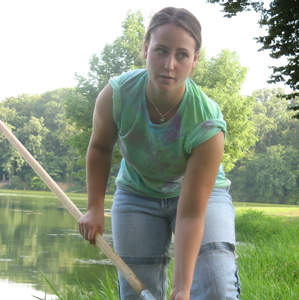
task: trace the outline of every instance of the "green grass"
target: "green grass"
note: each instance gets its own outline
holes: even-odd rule
[[[243,243],[237,247],[238,260],[242,285],[242,299],[257,299],[262,300],[275,299],[279,300],[288,299],[298,299],[299,293],[299,223],[297,218],[292,218],[273,216],[268,215],[261,211],[257,210],[245,210],[237,214],[236,225],[237,240]]]
[[[79,280],[77,277],[77,285],[74,289],[67,286],[65,286],[65,291],[64,295],[59,294],[55,287],[51,283],[44,275],[46,281],[52,290],[52,292],[56,295],[59,300],[106,300],[113,299],[118,300],[117,280],[117,276],[116,271],[112,273],[106,273],[106,277],[105,282],[96,277],[98,284],[96,285],[92,284],[89,289],[87,289],[81,285]],[[34,297],[39,300],[44,300],[48,299],[46,294],[43,299],[35,296]]]
[[[241,279],[241,299],[246,300],[297,300],[299,296],[299,207],[293,206],[287,206],[262,204],[258,205],[242,204],[239,203],[236,207],[236,231],[238,244],[237,249],[239,272]],[[107,274],[107,279],[105,283],[100,280],[98,285],[93,285],[88,291],[79,284],[73,292],[66,287],[65,295],[58,295],[60,300],[117,300],[117,281],[116,274]],[[170,279],[173,271],[173,265],[171,265],[169,274]],[[54,287],[52,287],[53,291],[57,293]]]
[[[277,204],[257,203],[249,203],[235,202],[234,204],[236,211],[237,215],[238,214],[251,209],[262,212],[268,215],[276,216],[297,217],[298,217],[299,220],[299,206],[297,205],[283,205]]]

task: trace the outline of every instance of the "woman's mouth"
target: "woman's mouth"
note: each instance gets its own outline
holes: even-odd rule
[[[175,79],[173,77],[165,75],[161,75],[160,77],[164,79],[169,79],[167,80],[171,79]]]

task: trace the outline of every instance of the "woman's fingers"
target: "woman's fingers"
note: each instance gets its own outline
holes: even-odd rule
[[[86,239],[88,240],[90,244],[95,245],[95,240],[96,230],[89,230],[88,234],[87,235],[88,238]]]
[[[82,236],[85,240],[89,241],[94,239],[94,230],[92,229],[92,225],[90,225],[82,219],[78,222],[79,227],[79,231]]]
[[[104,230],[104,223],[103,218],[99,217],[99,214],[93,213],[94,212],[89,212],[86,214],[78,221],[79,231],[85,240],[89,241],[90,244],[94,245],[96,244],[95,239],[96,233],[102,234]]]

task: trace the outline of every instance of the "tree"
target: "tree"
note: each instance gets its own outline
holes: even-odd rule
[[[253,92],[253,98],[257,100],[253,110],[254,114],[252,118],[258,138],[258,140],[252,149],[251,153],[242,159],[237,163],[237,167],[228,174],[234,183],[231,190],[233,197],[239,201],[279,203],[299,204],[298,190],[299,176],[299,140],[296,138],[299,133],[299,123],[291,118],[291,112],[286,109],[287,99],[276,96],[281,93],[281,89],[263,89]]]
[[[246,155],[251,146],[255,143],[256,139],[254,125],[251,120],[252,114],[252,107],[254,103],[254,99],[250,97],[245,97],[240,95],[240,90],[245,80],[247,68],[241,66],[239,58],[237,54],[224,48],[217,56],[207,60],[205,50],[199,58],[198,64],[196,68],[193,80],[213,99],[219,104],[227,124],[228,134],[225,145],[225,150],[223,160],[226,172],[234,168],[236,162]]]
[[[254,127],[250,119],[252,112],[251,108],[253,104],[252,98],[239,96],[240,90],[246,76],[247,68],[241,66],[237,53],[224,49],[215,57],[208,59],[204,49],[201,52],[198,63],[193,75],[194,81],[213,99],[220,105],[228,125],[229,134],[226,143],[224,158],[225,171],[231,170],[236,162],[238,160],[246,154],[251,145],[255,143]],[[87,79],[81,76],[77,77],[78,81],[78,85],[76,91],[70,94],[67,101],[67,115],[70,120],[75,123],[78,131],[72,142],[76,147],[80,147],[80,151],[81,157],[85,160],[86,151],[91,132],[92,122],[92,115],[95,99],[98,93],[107,83],[110,78],[123,72],[132,69],[144,67],[144,62],[140,59],[140,54],[143,43],[144,34],[143,19],[140,12],[135,13],[129,12],[123,26],[123,36],[119,37],[110,45],[105,46],[100,56],[93,55],[90,64],[90,71]],[[119,161],[121,156],[117,147],[116,150],[115,162]]]
[[[206,52],[205,50],[201,51],[195,71],[193,79],[199,86],[206,89],[221,88],[222,91],[226,93],[239,93],[241,89],[242,85],[245,81],[246,76],[248,68],[242,66],[237,53],[228,49],[222,49],[219,54],[211,58],[207,58]]]
[[[2,176],[2,180],[5,181],[7,175],[10,185],[12,181],[12,178],[16,171],[20,170],[24,164],[24,161],[19,153],[15,150],[13,148],[10,143],[2,133],[0,136],[0,165]],[[6,124],[4,125],[8,126],[11,130],[16,128],[11,125],[13,121],[17,119],[17,113],[15,108],[3,107],[4,102],[0,102],[0,119]]]
[[[122,25],[123,31],[123,35],[115,39],[112,44],[105,45],[100,55],[94,54],[90,61],[90,69],[87,78],[77,74],[76,77],[78,82],[76,90],[72,92],[67,96],[66,107],[66,112],[67,118],[77,127],[77,133],[72,139],[72,145],[78,149],[82,159],[81,163],[84,165],[85,157],[87,148],[91,133],[92,123],[92,117],[95,101],[99,93],[107,84],[109,79],[131,69],[141,68],[145,65],[140,54],[141,48],[143,44],[143,38],[145,33],[144,24],[144,19],[140,11],[135,12],[129,11],[125,20]],[[120,161],[120,153],[118,147],[115,147],[114,162]]]
[[[1,150],[0,159],[1,162],[0,165],[2,176],[2,180],[5,182],[7,178],[9,182],[9,184],[11,184],[14,174],[21,169],[24,164],[24,161],[19,153],[14,149],[13,148],[8,140],[1,133],[0,138],[0,146]]]
[[[260,13],[260,18],[259,22],[260,26],[267,28],[268,33],[266,36],[258,37],[256,39],[258,43],[262,44],[261,51],[266,50],[270,50],[270,57],[277,59],[283,57],[287,59],[286,65],[277,67],[271,67],[273,72],[268,83],[284,82],[293,89],[294,92],[285,96],[289,99],[299,96],[299,67],[298,63],[299,59],[299,53],[298,49],[299,39],[299,0],[272,0],[268,8],[266,8],[266,4],[262,1],[242,0],[212,0],[208,2],[221,4],[225,13],[225,17],[230,17],[235,16],[240,12],[253,10],[258,13]],[[292,110],[299,110],[299,106],[293,106]],[[299,118],[299,114],[297,114],[293,117]]]
[[[297,180],[298,174],[298,151],[290,146],[286,147],[281,145],[269,146],[264,153],[259,153],[246,158],[246,163],[238,170],[237,170],[234,182],[237,187],[239,186],[239,193],[234,193],[242,201],[268,203],[295,204],[299,203]]]
[[[50,175],[57,180],[61,180],[72,181],[77,160],[77,152],[74,148],[70,147],[69,140],[76,133],[74,125],[67,122],[65,108],[65,100],[69,94],[75,89],[71,88],[63,88],[43,93],[37,97],[37,104],[34,110],[35,115],[44,118],[44,124],[48,131],[46,136],[43,141],[43,144],[46,150],[45,155],[42,160]]]
[[[255,146],[255,152],[260,153],[265,152],[265,148],[275,145],[280,144],[281,137],[285,132],[289,130],[290,125],[293,123],[290,119],[290,112],[285,109],[287,106],[288,101],[281,97],[276,95],[282,95],[283,91],[280,87],[279,89],[263,89],[254,91],[252,96],[257,100],[253,108],[254,112],[253,120],[255,124],[257,134],[259,138]]]
[[[74,127],[66,122],[64,103],[66,95],[73,89],[60,89],[39,95],[20,95],[17,97],[10,97],[1,102],[0,107],[0,117],[12,130],[16,136],[28,150],[43,166],[52,177],[56,180],[72,181],[76,167],[75,163],[77,154],[74,149],[69,146],[68,141],[75,131]],[[1,136],[0,141],[1,147],[4,151],[0,153],[2,179],[7,174],[11,180],[13,175],[17,175],[30,186],[31,178],[36,175],[31,169],[20,157],[12,148],[6,139]]]
[[[41,160],[44,155],[44,153],[45,149],[43,145],[43,141],[45,137],[48,132],[48,130],[44,125],[44,119],[42,118],[37,118],[33,116],[31,116],[27,122],[23,124],[23,126],[17,129],[16,133],[19,137],[20,142],[21,142],[24,146],[37,160]]]

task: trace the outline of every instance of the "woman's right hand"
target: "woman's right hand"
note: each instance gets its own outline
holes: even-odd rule
[[[85,240],[89,241],[89,243],[95,246],[96,244],[95,237],[97,232],[98,234],[102,235],[104,231],[104,211],[89,210],[79,221],[78,223],[80,235],[81,234]]]

